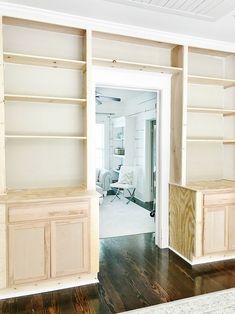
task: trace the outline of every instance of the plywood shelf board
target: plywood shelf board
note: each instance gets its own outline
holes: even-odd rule
[[[190,142],[218,142],[220,143],[221,142],[222,144],[223,140],[224,139],[208,138],[187,138],[187,141]]]
[[[82,70],[85,68],[86,62],[84,61],[74,60],[55,58],[40,56],[31,55],[14,53],[8,52],[4,52],[4,61],[7,62],[19,64],[33,65],[38,66],[44,66],[56,68],[61,68],[78,70]]]
[[[56,135],[19,135],[15,134],[9,135],[11,134],[7,134],[6,133],[5,138],[14,139],[71,139],[86,140],[86,137],[82,136],[78,136]]]
[[[195,84],[210,85],[215,85],[222,86],[225,88],[235,87],[235,80],[230,79],[218,78],[202,76],[188,75],[188,79],[189,83]]]
[[[94,191],[87,191],[86,186],[82,184],[82,185],[75,187],[64,187],[52,188],[32,189],[12,190],[8,190],[6,195],[0,195],[0,203],[17,203],[24,202],[22,203],[32,202],[53,201],[57,200],[60,201],[67,200],[65,201],[71,200],[75,200],[81,198],[85,198],[99,195]]]
[[[235,189],[235,181],[223,179],[219,180],[213,180],[201,181],[187,182],[186,187],[197,191],[212,190],[210,191],[217,190],[215,191],[222,190],[226,190]]]
[[[6,94],[5,95],[5,101],[15,101],[34,102],[53,103],[72,104],[84,104],[86,103],[86,99],[76,98],[55,97],[48,96],[44,96],[26,95]]]
[[[188,112],[203,113],[213,113],[227,115],[235,115],[235,110],[226,109],[220,108],[211,108],[195,107],[188,107],[187,110]]]
[[[135,69],[137,70],[156,71],[164,73],[175,73],[182,72],[182,68],[176,67],[167,66],[151,64],[144,63],[134,62],[123,60],[103,58],[93,58],[93,61],[94,65],[103,66],[107,66],[117,68]]]
[[[30,28],[38,29],[48,31],[63,33],[71,34],[81,36],[85,36],[86,32],[85,30],[68,26],[59,25],[41,22],[30,20],[17,18],[9,17],[3,17],[3,24],[15,26]]]
[[[235,139],[221,139],[205,138],[187,138],[187,142],[216,142],[226,144],[235,144]]]

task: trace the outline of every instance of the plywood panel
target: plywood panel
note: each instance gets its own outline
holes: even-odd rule
[[[190,260],[192,260],[194,253],[195,247],[194,243],[195,237],[195,218],[196,196],[196,192],[179,186],[170,185],[170,214],[169,218],[170,228],[170,247],[171,247],[185,257]]]

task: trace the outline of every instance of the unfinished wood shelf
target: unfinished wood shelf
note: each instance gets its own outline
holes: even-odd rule
[[[10,52],[4,52],[4,61],[7,62],[11,63],[22,64],[38,66],[44,66],[56,68],[61,68],[78,70],[82,70],[86,67],[86,62],[84,61],[73,60],[56,58],[47,57],[31,55],[14,53]]]
[[[235,144],[235,139],[221,139],[205,138],[187,138],[187,142],[203,142],[210,143],[210,142],[226,144]]]
[[[223,143],[226,144],[235,144],[235,139],[230,139],[232,140],[224,140]]]
[[[188,75],[188,79],[189,83],[195,84],[210,85],[217,85],[222,86],[225,88],[235,87],[235,80],[229,79],[218,78],[202,76]]]
[[[194,107],[188,107],[187,110],[188,112],[203,113],[222,114],[226,116],[227,115],[235,115],[235,110],[226,109],[218,108],[210,108]]]
[[[134,62],[122,60],[115,59],[101,58],[93,58],[93,64],[99,66],[106,66],[116,68],[121,68],[144,71],[142,70],[148,71],[152,71],[157,72],[174,74],[177,73],[182,72],[183,69],[179,67],[164,66],[160,65],[151,64]]]
[[[15,101],[34,102],[50,103],[67,104],[79,104],[83,105],[86,103],[86,99],[76,98],[55,97],[47,96],[43,96],[25,95],[9,94],[5,94],[5,101]]]
[[[6,133],[5,138],[16,139],[71,139],[86,140],[87,138],[83,136],[72,136],[54,135],[19,135],[13,134],[11,135],[7,134]]]
[[[187,142],[216,142],[220,143],[221,142],[222,144],[223,140],[221,137],[221,139],[217,138],[187,138]]]

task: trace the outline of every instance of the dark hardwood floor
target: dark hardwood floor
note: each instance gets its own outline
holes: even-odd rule
[[[101,240],[100,268],[100,272],[99,276],[100,284],[70,289],[24,297],[9,299],[0,302],[0,313],[23,314],[52,314],[99,313],[103,314],[110,313],[118,313],[124,311],[161,303],[220,290],[228,288],[235,287],[235,261],[228,261],[191,267],[189,265],[168,249],[160,250],[154,246],[154,239],[152,234],[137,235],[112,238]]]

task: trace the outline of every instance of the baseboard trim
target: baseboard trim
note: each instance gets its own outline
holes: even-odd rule
[[[91,274],[90,276],[86,275],[76,276],[64,278],[53,280],[42,281],[40,282],[21,285],[17,286],[13,286],[13,287],[0,290],[0,300],[16,297],[26,296],[29,295],[48,292],[59,290],[76,287],[93,284],[97,284],[99,281],[97,277],[97,274]]]
[[[212,256],[202,256],[197,258],[193,257],[195,258],[191,261],[178,252],[176,250],[169,246],[170,251],[171,250],[181,258],[186,261],[186,262],[192,266],[194,266],[208,263],[225,261],[228,260],[235,259],[235,251],[232,255],[230,252],[230,255],[220,254]]]

